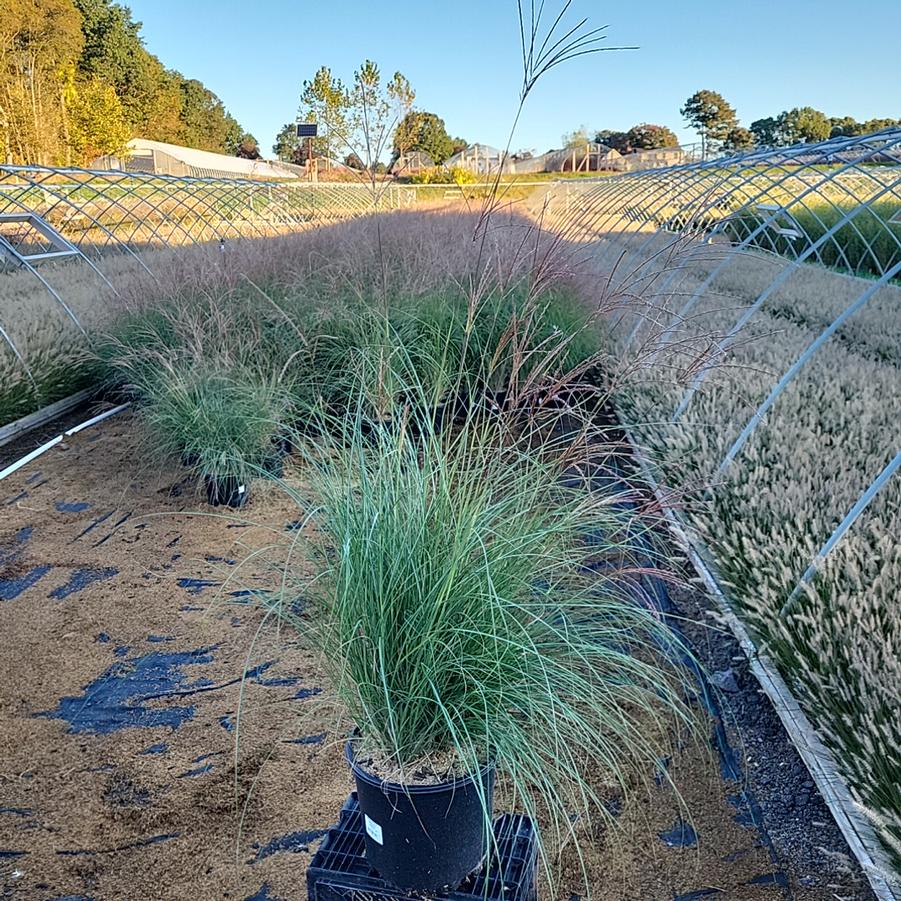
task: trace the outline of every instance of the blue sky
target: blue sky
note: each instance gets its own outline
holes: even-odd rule
[[[684,141],[694,140],[677,113],[685,98],[701,87],[720,91],[736,109],[743,124],[794,106],[811,105],[830,115],[851,115],[858,119],[901,116],[901,58],[896,41],[901,30],[901,0],[863,0],[851,5],[839,0],[740,3],[706,0],[646,0],[604,3],[574,0],[571,12],[608,26],[609,45],[638,45],[640,50],[587,56],[549,74],[532,95],[512,146],[542,151],[560,144],[561,134],[578,127],[624,129],[643,121],[670,125]],[[374,59],[386,74],[403,71],[417,92],[416,106],[442,115],[451,134],[503,147],[515,111],[521,78],[515,0],[455,0],[403,2],[273,0],[251,3],[228,0],[126,0],[143,26],[144,43],[168,65],[203,81],[258,140],[267,155],[280,125],[295,118],[301,85],[323,63],[347,81],[364,57]],[[547,0],[548,7],[559,8],[557,0]]]

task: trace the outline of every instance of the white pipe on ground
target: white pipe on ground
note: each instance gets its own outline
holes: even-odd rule
[[[69,437],[89,427],[113,416],[131,406],[130,401],[103,413],[99,414],[51,439],[0,471],[0,482],[40,456],[45,452],[63,441],[64,437]]]

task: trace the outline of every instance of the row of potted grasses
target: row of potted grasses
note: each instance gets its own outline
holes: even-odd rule
[[[248,480],[254,475],[274,469],[270,462],[287,435],[318,416],[339,415],[358,405],[369,428],[398,418],[412,407],[434,413],[491,399],[550,392],[565,373],[584,379],[588,369],[596,368],[601,350],[599,330],[572,293],[560,288],[533,297],[525,284],[505,290],[489,291],[474,304],[455,288],[415,299],[346,298],[342,306],[323,311],[309,298],[258,288],[172,302],[124,314],[98,344],[97,356],[109,384],[129,393],[140,405],[151,436],[151,445],[161,456],[183,459],[206,480]]]
[[[494,787],[540,825],[541,856],[553,891],[556,850],[591,842],[595,823],[613,823],[609,796],[624,796],[652,782],[658,763],[672,752],[673,727],[694,725],[677,656],[666,656],[678,643],[655,609],[635,597],[634,508],[619,502],[618,489],[591,482],[603,444],[578,396],[592,395],[606,353],[598,324],[569,290],[535,290],[523,281],[468,296],[455,284],[417,296],[347,296],[340,307],[316,304],[316,298],[261,286],[147,306],[120,318],[97,352],[110,383],[132,395],[158,455],[186,462],[209,480],[262,474],[274,446],[287,438],[300,479],[279,481],[304,512],[281,573],[282,592],[258,598],[266,614],[287,624],[319,655],[354,739],[348,751],[367,825],[367,854],[384,877],[404,890],[437,891],[453,887],[489,854]],[[588,555],[607,559],[608,567],[585,567]]]

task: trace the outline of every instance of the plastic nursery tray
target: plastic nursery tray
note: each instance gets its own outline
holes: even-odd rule
[[[354,791],[344,804],[337,824],[329,829],[307,871],[308,901],[371,901],[406,898],[410,896],[388,884],[370,867],[365,857],[362,819]],[[470,901],[475,898],[491,901],[536,901],[537,842],[533,825],[529,818],[519,815],[504,814],[495,820],[493,828],[497,851],[489,855],[489,860],[479,873],[469,877],[454,891],[434,896],[449,901]]]

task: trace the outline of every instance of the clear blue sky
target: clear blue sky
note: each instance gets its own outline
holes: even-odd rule
[[[694,140],[677,113],[685,98],[701,87],[720,91],[736,109],[743,124],[794,106],[811,105],[830,115],[851,115],[858,119],[901,116],[901,0],[797,0],[730,3],[719,0],[649,0],[599,3],[592,0],[574,0],[571,12],[608,26],[608,44],[638,45],[640,50],[584,57],[551,73],[532,95],[512,146],[542,151],[560,145],[561,134],[578,127],[624,129],[643,121],[669,125],[686,141]],[[452,135],[503,147],[516,105],[521,77],[515,0],[415,0],[411,2],[384,0],[262,0],[256,3],[214,0],[125,0],[143,26],[144,43],[168,66],[203,81],[258,140],[267,156],[279,126],[295,118],[301,84],[323,64],[347,81],[363,58],[373,58],[387,75],[399,69],[410,79],[417,93],[416,106],[442,115]],[[558,0],[547,0],[548,7],[559,8]]]

